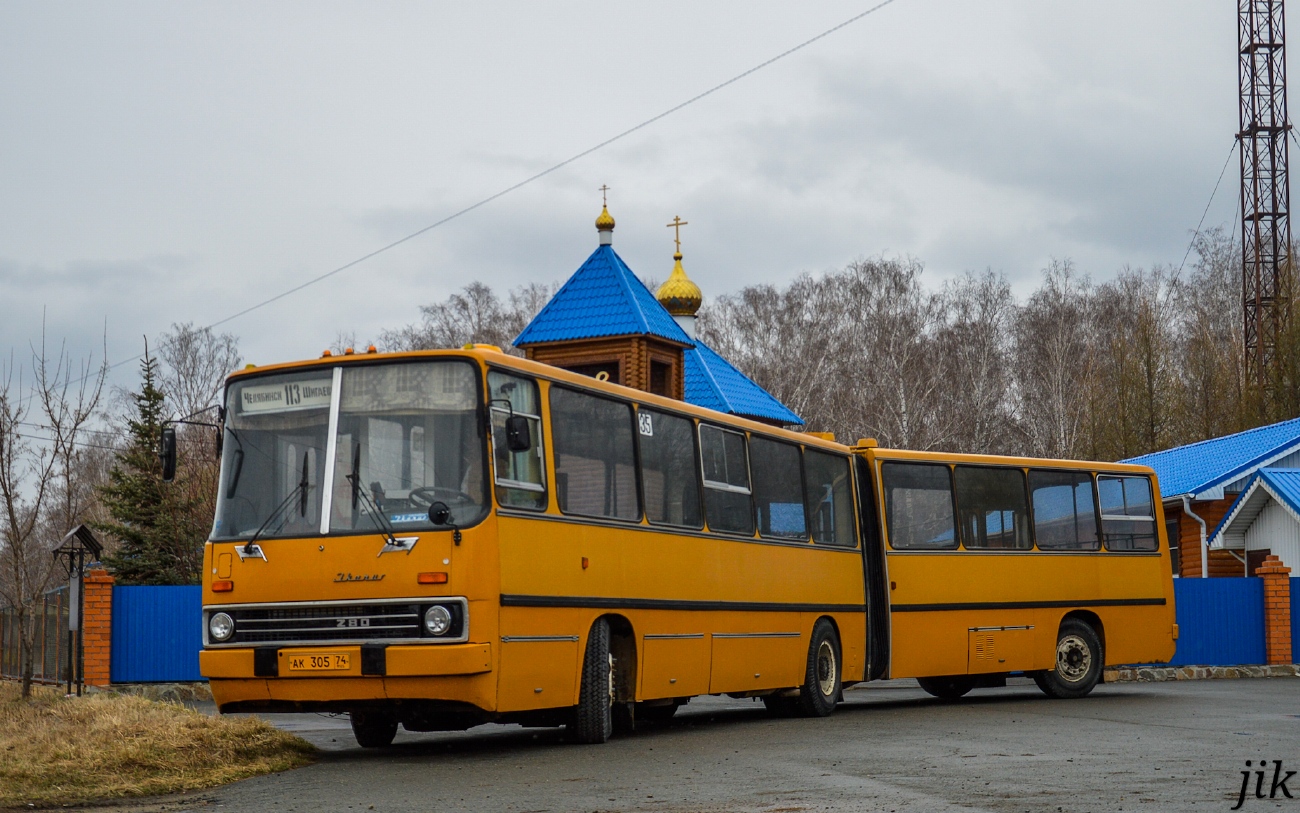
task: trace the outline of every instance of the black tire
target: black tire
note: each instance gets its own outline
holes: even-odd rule
[[[398,727],[398,721],[392,716],[381,712],[365,711],[355,711],[349,714],[354,737],[362,748],[383,748],[392,744]]]
[[[1098,635],[1090,625],[1076,618],[1067,618],[1061,623],[1056,648],[1056,665],[1053,669],[1034,673],[1033,678],[1040,689],[1050,697],[1061,699],[1081,698],[1090,693],[1099,681],[1104,665],[1104,652]]]
[[[842,678],[842,661],[840,643],[834,627],[828,619],[818,619],[814,626],[807,661],[804,681],[796,701],[798,712],[805,717],[825,717],[833,712],[840,698]]]
[[[610,631],[608,621],[602,618],[594,624],[589,635],[582,670],[578,704],[573,710],[569,727],[578,743],[595,744],[607,742],[613,732],[613,721],[612,708],[614,698],[613,665],[610,654]]]
[[[969,676],[961,675],[953,676],[927,677],[917,679],[918,683],[923,690],[934,697],[950,701],[959,699],[968,693],[973,687],[973,681]]]

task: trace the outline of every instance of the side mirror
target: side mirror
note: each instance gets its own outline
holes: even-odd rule
[[[173,480],[175,476],[177,460],[176,431],[173,426],[166,426],[161,429],[159,448],[159,456],[162,466],[162,472],[163,480],[169,482]]]
[[[527,418],[521,415],[512,414],[505,419],[506,441],[507,448],[512,452],[521,452],[528,451],[532,446],[530,430]]]
[[[440,501],[436,501],[430,504],[428,511],[428,517],[430,522],[435,525],[442,526],[447,526],[450,519],[450,510],[446,503]]]

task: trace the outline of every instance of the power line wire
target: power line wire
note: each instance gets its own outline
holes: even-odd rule
[[[524,187],[661,120],[735,83],[892,4],[896,0],[883,1],[725,81],[710,88],[646,120],[572,156],[433,223],[307,281],[210,324],[207,330],[227,323],[343,272]],[[142,358],[141,354],[107,366],[110,370]]]
[[[1216,195],[1229,163],[1238,145],[1237,139],[1235,137],[1231,146],[1213,190],[1191,239],[1177,273],[1180,275],[1200,233],[1206,217]]]

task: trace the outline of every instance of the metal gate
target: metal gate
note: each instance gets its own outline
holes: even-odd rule
[[[1291,611],[1290,620],[1292,645],[1291,650],[1293,663],[1300,663],[1300,577],[1292,577],[1290,581],[1290,603]]]
[[[1262,664],[1266,662],[1263,580],[1259,578],[1181,578],[1174,580],[1176,612],[1180,635],[1171,665],[1178,666],[1190,665],[1225,666]]]
[[[112,605],[112,649],[110,671],[112,683],[173,682],[201,681],[198,656],[202,645],[201,587],[196,586],[114,586]]]

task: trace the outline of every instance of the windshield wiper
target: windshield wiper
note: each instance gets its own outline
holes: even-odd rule
[[[243,547],[245,555],[255,555],[256,547],[255,543],[262,533],[278,518],[282,516],[295,497],[299,497],[299,515],[305,517],[307,505],[307,496],[311,487],[309,480],[309,463],[307,455],[304,451],[302,476],[295,488],[281,501]],[[283,523],[276,528],[282,527]]]
[[[381,526],[379,530],[384,536],[389,544],[398,549],[405,549],[405,543],[397,540],[388,521],[372,498],[359,485],[360,443],[354,447],[353,463],[352,472],[345,477],[351,485],[352,507],[355,512],[359,497],[363,498],[368,508],[376,518],[376,524]]]

